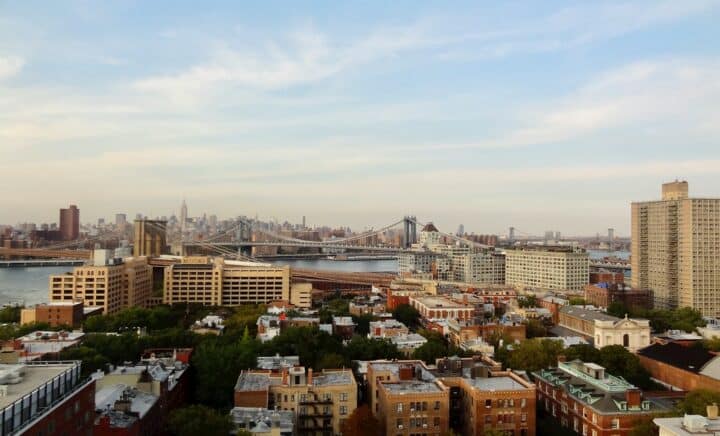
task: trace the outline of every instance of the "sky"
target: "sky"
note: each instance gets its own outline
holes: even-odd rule
[[[461,222],[468,232],[506,234],[509,225],[532,235],[553,229],[568,235],[594,235],[614,226],[617,235],[629,235],[631,201],[659,199],[661,183],[678,178],[688,180],[692,196],[720,197],[720,5],[719,1],[438,2],[398,1],[328,2],[146,1],[0,1],[0,223],[56,222],[58,208],[77,203],[83,223],[122,213],[155,216],[177,214],[184,197],[191,216],[214,213],[221,217],[244,215],[299,223],[305,214],[308,224],[349,225],[357,230],[389,224],[408,214],[437,224],[441,230],[454,231]]]

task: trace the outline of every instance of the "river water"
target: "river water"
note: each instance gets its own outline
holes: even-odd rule
[[[73,267],[32,267],[30,268],[0,268],[0,304],[22,301],[27,305],[39,303],[47,300],[49,275],[60,274],[71,271]],[[396,272],[398,268],[397,260],[365,260],[337,261],[326,259],[284,259],[272,261],[273,264],[280,264],[298,268],[351,272]],[[613,252],[590,250],[589,254],[591,258],[601,258],[607,256],[614,256],[625,259],[629,257],[629,252]]]

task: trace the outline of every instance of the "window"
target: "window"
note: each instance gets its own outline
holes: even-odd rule
[[[440,408],[440,401],[435,401],[434,409],[437,410],[441,409]]]
[[[347,406],[341,406],[340,405],[339,410],[340,415],[347,415]]]
[[[340,393],[340,401],[347,401],[348,397],[347,393]]]
[[[403,412],[403,403],[397,403],[396,408],[396,412],[401,413]]]
[[[613,418],[611,422],[611,428],[614,429],[619,429],[620,427],[619,419],[617,418]]]
[[[492,406],[492,401],[491,399],[487,399],[485,402],[485,407],[487,408],[491,408]]]

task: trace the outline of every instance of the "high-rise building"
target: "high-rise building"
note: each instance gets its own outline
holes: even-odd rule
[[[614,228],[608,228],[608,241],[611,245],[613,243],[615,238],[614,233]]]
[[[185,231],[187,222],[188,217],[188,213],[187,206],[184,198],[183,200],[180,212],[180,220],[181,230]]]
[[[134,225],[134,238],[133,255],[137,257],[140,256],[146,256],[155,257],[167,252],[166,229],[167,222],[158,220],[136,219]]]
[[[116,226],[124,226],[127,222],[127,218],[126,214],[122,213],[119,213],[115,215],[115,222]]]
[[[632,224],[631,261],[633,288],[653,290],[655,308],[692,307],[706,316],[720,316],[720,198],[688,198],[688,184],[685,180],[662,184],[662,199],[658,201],[634,202],[631,207]]]
[[[507,250],[505,262],[505,284],[521,288],[531,288],[551,290],[563,290],[582,291],[589,280],[589,258],[586,251],[570,247],[527,246],[522,248]]]
[[[62,240],[69,241],[78,239],[79,235],[79,225],[80,221],[79,214],[80,212],[76,205],[71,205],[66,209],[60,209],[59,224],[59,229]]]
[[[145,257],[121,259],[110,259],[108,250],[95,250],[93,264],[74,268],[72,273],[49,276],[49,298],[51,302],[63,302],[82,301],[85,306],[96,307],[102,307],[105,314],[111,314],[132,306],[146,307],[153,290],[152,269]]]
[[[459,224],[458,229],[456,234],[457,236],[462,237],[465,233],[465,229],[463,224]]]

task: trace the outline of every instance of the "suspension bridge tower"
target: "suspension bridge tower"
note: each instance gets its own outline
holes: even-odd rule
[[[412,244],[417,243],[417,228],[416,230],[417,222],[415,216],[405,216],[403,219],[403,248],[410,248]]]

